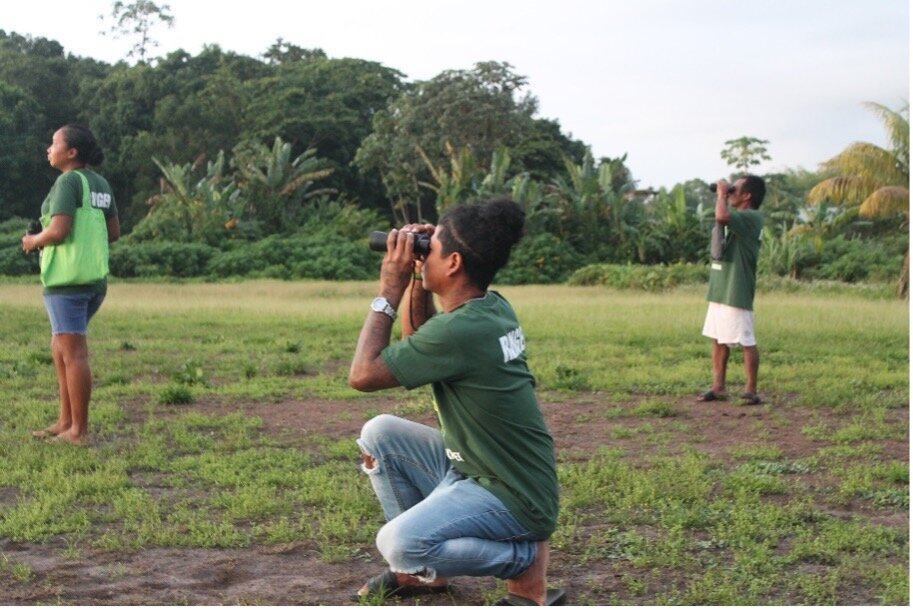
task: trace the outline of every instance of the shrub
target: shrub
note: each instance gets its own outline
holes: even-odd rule
[[[159,402],[166,405],[184,405],[193,403],[194,399],[192,391],[189,387],[179,383],[171,383],[159,393]]]
[[[13,276],[38,275],[39,271],[39,259],[37,254],[25,255],[22,250],[21,245],[13,247],[0,248],[0,275]]]
[[[21,240],[29,221],[25,219],[15,217],[0,223],[0,275],[15,276],[38,274],[39,270],[39,261],[37,254],[25,255],[22,250]]]
[[[812,279],[837,280],[847,282],[872,281],[896,281],[900,274],[907,245],[906,235],[901,239],[854,239],[841,236],[824,242],[817,266],[806,270],[805,277]]]
[[[27,219],[14,217],[0,223],[0,248],[4,248],[17,245],[21,247],[21,239],[29,222]]]
[[[215,254],[208,264],[206,274],[220,277],[237,276],[247,276],[257,270],[261,270],[271,265],[281,262],[282,254],[278,236],[272,236],[265,239],[250,243],[232,243],[229,249]]]
[[[498,273],[495,281],[501,284],[547,284],[564,282],[580,263],[581,257],[574,249],[552,234],[540,234],[523,239],[515,248],[507,266]]]
[[[366,239],[355,241],[342,236],[334,230],[328,229],[312,233],[303,232],[287,237],[271,236],[258,242],[233,245],[230,250],[216,254],[209,263],[207,272],[210,276],[219,277],[241,276],[292,279],[363,280],[376,277],[379,258],[367,248]]]
[[[126,241],[116,243],[111,247],[110,269],[113,276],[125,278],[163,276],[182,278],[204,276],[208,270],[210,260],[219,252],[217,248],[203,244],[193,243],[159,242],[148,242],[132,243]]]
[[[638,289],[654,291],[665,290],[681,285],[698,284],[706,283],[709,279],[709,267],[703,264],[676,263],[671,265],[634,265],[596,264],[586,266],[576,271],[568,280],[569,284],[578,286],[599,285],[621,289]]]

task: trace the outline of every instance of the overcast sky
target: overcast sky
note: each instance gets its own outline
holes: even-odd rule
[[[528,79],[530,92],[539,99],[539,116],[558,120],[564,131],[592,146],[595,157],[628,155],[628,165],[641,187],[669,186],[693,178],[717,179],[731,172],[719,156],[726,140],[747,136],[768,140],[772,160],[757,170],[761,173],[800,168],[811,170],[855,140],[886,144],[882,123],[861,103],[872,100],[897,110],[909,100],[909,8],[907,0],[328,0],[313,1],[263,0],[249,3],[166,0],[175,18],[174,28],[153,31],[160,44],[155,56],[180,48],[196,55],[205,43],[257,57],[279,38],[305,48],[321,48],[331,57],[354,57],[378,62],[407,74],[408,80],[429,79],[447,69],[470,69],[477,61],[506,61]],[[35,0],[3,4],[0,29],[59,41],[68,53],[113,63],[124,57],[131,42],[99,33],[114,2],[107,0]]]

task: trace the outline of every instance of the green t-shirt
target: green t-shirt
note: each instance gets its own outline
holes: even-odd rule
[[[492,492],[534,533],[545,540],[555,529],[558,512],[558,485],[552,437],[546,425],[534,392],[535,380],[527,365],[524,336],[513,309],[499,293],[491,291],[481,298],[470,301],[455,311],[434,316],[409,337],[384,349],[382,356],[400,383],[409,389],[431,383],[435,405],[448,457],[456,470]]]
[[[82,182],[78,174],[74,170],[60,174],[55,182],[41,207],[41,216],[48,214],[52,216],[60,215],[75,216],[76,209],[83,203]],[[117,210],[113,192],[107,180],[96,172],[86,169],[79,170],[87,179],[90,189],[90,200],[93,207],[102,210],[106,219],[110,219],[117,214]],[[104,292],[107,286],[107,280],[102,280],[98,283],[87,285],[77,285],[48,288],[43,289],[45,294],[64,294],[71,293]]]
[[[755,292],[757,264],[763,228],[763,216],[758,210],[748,209],[746,210],[731,210],[729,222],[725,226],[725,244],[721,261],[711,261],[710,279],[707,300],[713,302],[752,311]]]

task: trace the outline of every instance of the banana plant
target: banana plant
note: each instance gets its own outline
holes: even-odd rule
[[[292,145],[277,136],[271,149],[261,144],[242,144],[235,148],[232,164],[236,169],[240,191],[247,206],[244,212],[245,219],[258,222],[266,234],[293,232],[308,216],[307,203],[314,198],[335,194],[337,190],[330,188],[314,188],[317,182],[328,177],[333,173],[333,169],[325,167],[326,163],[316,156],[316,150],[311,148],[292,160]]]
[[[568,241],[580,252],[596,253],[598,257],[619,261],[628,260],[636,254],[636,236],[643,219],[643,211],[633,199],[627,195],[627,181],[623,179],[623,158],[618,160],[604,160],[596,167],[591,154],[588,150],[581,165],[566,159],[566,178],[560,177],[547,187],[546,199],[553,212],[553,218],[558,224],[548,230]]]
[[[493,153],[488,172],[485,174],[469,147],[464,147],[458,151],[448,142],[445,147],[449,158],[449,169],[434,165],[422,147],[417,147],[417,151],[430,172],[433,182],[419,182],[421,186],[436,193],[436,208],[439,215],[454,205],[474,201],[482,201],[498,196],[509,194],[513,188],[513,182],[517,177],[509,179],[508,174],[511,162],[511,157],[506,147],[501,147]]]
[[[813,255],[813,250],[808,243],[805,236],[783,230],[778,237],[770,227],[764,227],[763,232],[762,246],[759,255],[758,265],[760,273],[768,273],[798,279],[802,269]]]
[[[179,164],[152,159],[162,173],[160,193],[149,200],[152,210],[135,229],[136,239],[141,239],[145,234],[152,238],[182,241],[196,241],[216,244],[224,237],[225,225],[241,207],[240,192],[233,180],[225,175],[225,155],[221,151],[215,160],[207,163],[206,174],[200,179],[195,178],[193,163]]]
[[[502,195],[511,190],[508,187],[508,173],[511,162],[511,157],[509,151],[506,147],[499,147],[493,154],[488,174],[484,178],[480,186],[480,191],[484,198],[488,198],[493,196]]]
[[[815,205],[809,205],[799,219],[788,231],[790,237],[800,236],[810,242],[816,254],[821,254],[826,240],[841,232],[845,227],[858,219],[859,215],[858,208],[845,208],[833,206],[824,200]]]

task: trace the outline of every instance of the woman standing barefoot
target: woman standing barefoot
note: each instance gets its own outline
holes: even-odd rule
[[[120,227],[113,193],[107,179],[88,168],[102,163],[104,155],[91,131],[85,127],[71,124],[56,130],[47,151],[50,166],[62,171],[41,207],[42,232],[22,237],[22,247],[26,253],[41,250],[41,279],[44,286],[44,299],[52,330],[51,348],[59,387],[60,413],[57,422],[43,430],[32,432],[35,437],[81,445],[85,443],[88,430],[88,410],[92,386],[86,337],[89,321],[98,310],[106,295],[108,268],[108,244],[120,238]]]

